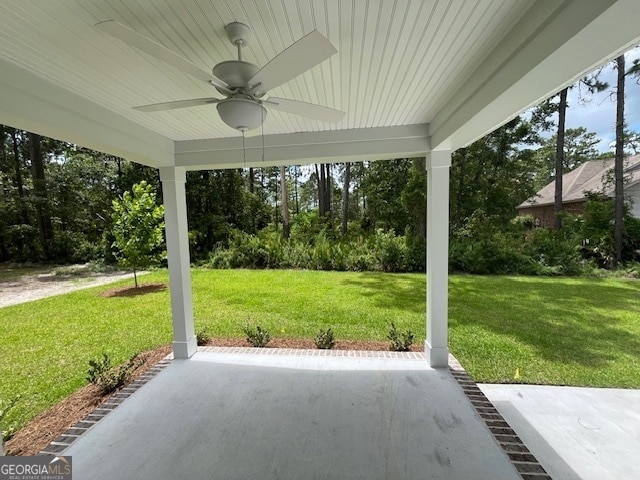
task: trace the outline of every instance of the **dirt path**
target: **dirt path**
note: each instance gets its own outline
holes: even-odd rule
[[[83,266],[68,267],[68,273],[61,273],[54,271],[43,273],[27,274],[6,280],[0,281],[0,308],[27,302],[106,284],[133,277],[133,274],[120,271],[112,272],[92,272]]]

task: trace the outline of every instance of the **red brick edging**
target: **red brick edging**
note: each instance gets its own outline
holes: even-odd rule
[[[552,478],[539,463],[537,459],[524,444],[520,438],[467,373],[455,357],[449,355],[449,371],[456,380],[478,414],[482,419],[498,444],[507,455],[518,472],[524,480],[552,480]]]

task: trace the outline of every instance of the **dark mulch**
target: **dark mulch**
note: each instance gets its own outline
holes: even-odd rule
[[[5,443],[5,450],[7,455],[35,455],[66,430],[107,400],[111,395],[103,396],[95,385],[88,384],[38,416],[13,436],[10,440]],[[133,372],[132,381],[168,355],[171,351],[171,347],[167,345],[151,351],[141,353],[139,357],[145,361]]]
[[[138,287],[132,286],[124,286],[116,287],[102,291],[99,296],[110,298],[108,297],[128,297],[142,295],[162,291],[166,289],[167,285],[163,283],[149,283],[140,285]]]
[[[366,341],[344,340],[337,340],[334,349],[339,350],[383,351],[389,351],[390,342],[386,341]],[[269,343],[266,348],[282,348],[305,349],[317,349],[312,339],[278,338],[273,338]],[[211,340],[207,344],[208,346],[235,347],[247,347],[251,345],[243,338],[216,338]],[[411,346],[411,351],[416,352],[420,352],[424,350],[424,346],[415,344]]]

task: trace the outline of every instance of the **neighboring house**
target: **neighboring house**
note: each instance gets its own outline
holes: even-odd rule
[[[591,160],[586,162],[570,172],[563,175],[563,210],[573,215],[583,213],[586,199],[585,192],[597,192],[613,198],[614,194],[613,176],[614,158]],[[533,197],[516,207],[520,216],[529,215],[534,216],[535,226],[552,227],[554,223],[555,182],[551,182],[543,188]],[[630,206],[630,211],[633,216],[640,218],[640,154],[625,158],[624,164],[625,192],[625,199]]]

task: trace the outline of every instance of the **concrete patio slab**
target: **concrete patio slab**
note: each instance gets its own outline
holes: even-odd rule
[[[447,369],[430,369],[423,359],[399,358],[330,357],[295,355],[260,355],[205,352],[200,351],[191,360],[175,360],[73,443],[63,454],[73,456],[74,480],[92,479],[137,478],[294,479],[520,479],[507,456],[500,448]]]
[[[491,385],[481,384],[480,388],[536,457],[540,463],[554,479],[573,480],[616,480],[640,478],[640,391],[636,390],[521,385]]]

